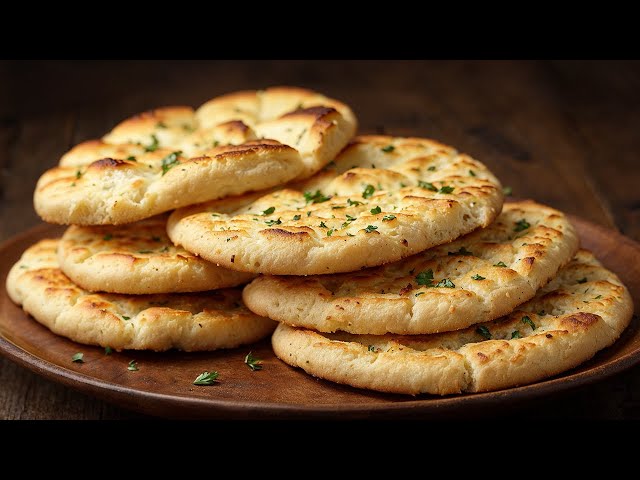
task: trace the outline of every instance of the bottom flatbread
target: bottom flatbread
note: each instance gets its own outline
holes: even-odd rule
[[[320,378],[365,389],[414,395],[424,393],[444,395],[466,392],[483,392],[531,383],[575,367],[615,341],[630,322],[634,307],[629,292],[616,275],[603,267],[589,251],[581,250],[567,266],[531,300],[509,315],[496,320],[456,331],[429,335],[402,336],[396,335],[356,335],[345,333],[331,334],[280,324],[272,337],[273,350],[281,360]]]
[[[56,253],[59,239],[45,239],[28,248],[8,274],[6,287],[11,299],[42,324],[55,333],[80,343],[108,347],[118,351],[125,349],[162,351],[174,348],[186,351],[206,351],[237,346],[254,342],[270,334],[276,325],[272,320],[253,314],[242,304],[240,288],[231,288],[195,294],[126,295],[120,294],[91,293],[76,285],[60,271]]]

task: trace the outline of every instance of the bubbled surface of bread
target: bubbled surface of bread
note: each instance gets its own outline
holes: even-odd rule
[[[226,289],[196,294],[126,295],[89,292],[74,284],[59,268],[57,257],[58,239],[45,239],[28,248],[9,272],[6,287],[11,299],[51,331],[80,343],[110,347],[116,350],[126,349],[163,351],[173,349],[188,351],[204,351],[233,347],[254,342],[270,334],[275,326],[273,321],[253,314],[242,303],[240,289]]]
[[[34,195],[34,207],[43,220],[53,223],[87,225],[129,223],[186,205],[279,185],[296,178],[305,178],[315,173],[333,159],[355,133],[357,122],[353,113],[345,104],[311,91],[292,87],[275,87],[262,91],[245,91],[219,97],[208,102],[195,111],[189,107],[165,107],[142,113],[122,122],[100,140],[92,140],[80,144],[63,156],[58,166],[45,172],[38,181]]]
[[[570,261],[578,250],[578,237],[568,219],[559,211],[531,201],[505,203],[502,213],[490,226],[480,229],[453,242],[384,266],[351,273],[302,277],[286,276],[260,276],[244,289],[243,296],[246,305],[256,313],[295,326],[301,326],[325,332],[342,331],[359,334],[423,334],[460,329],[476,323],[488,321],[511,312],[518,305],[532,298],[538,289],[554,277],[559,269]]]
[[[179,247],[174,246],[166,234],[166,214],[122,226],[71,226],[65,231],[58,248],[58,259],[60,268],[73,282],[90,291],[103,291],[113,293],[138,294],[188,292],[204,291],[241,285],[251,280],[254,275],[221,268]]]
[[[266,274],[293,275],[321,274],[352,271],[398,260],[439,244],[447,243],[477,228],[489,225],[502,209],[503,195],[499,182],[482,163],[432,140],[378,136],[360,136],[350,145],[324,170],[308,180],[288,185],[235,210],[224,209],[220,202],[212,202],[176,210],[168,221],[168,233],[173,242],[213,262],[235,270]]]
[[[589,252],[581,250],[571,262],[531,300],[509,315],[490,322],[453,332],[415,336],[331,334],[280,324],[272,337],[273,350],[280,359],[317,377],[361,388],[413,395],[423,393],[443,395],[465,392],[484,392],[532,383],[575,367],[618,339],[631,320],[633,305],[629,292],[616,275],[604,268]]]

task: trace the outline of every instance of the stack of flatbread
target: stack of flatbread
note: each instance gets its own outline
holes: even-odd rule
[[[357,121],[347,105],[309,90],[279,86],[262,91],[238,92],[213,99],[194,111],[187,107],[162,108],[125,120],[101,139],[82,143],[63,156],[59,165],[41,175],[34,197],[35,209],[45,221],[71,225],[60,239],[46,239],[27,249],[10,273],[6,285],[12,299],[54,332],[82,343],[121,349],[179,350],[211,350],[251,343],[272,333],[273,352],[283,361],[323,379],[367,389],[408,394],[446,394],[494,390],[533,382],[574,367],[614,342],[629,323],[633,308],[629,293],[620,280],[580,246],[575,230],[562,212],[531,201],[504,203],[501,183],[481,162],[433,140],[384,136],[355,136]]]

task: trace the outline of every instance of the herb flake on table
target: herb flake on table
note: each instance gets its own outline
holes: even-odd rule
[[[252,352],[250,351],[246,356],[244,360],[244,363],[253,371],[257,371],[262,370],[263,366],[262,364],[262,360],[253,356]]]
[[[209,386],[214,384],[218,382],[219,372],[215,371],[210,372],[206,371],[198,375],[192,384],[200,386]]]

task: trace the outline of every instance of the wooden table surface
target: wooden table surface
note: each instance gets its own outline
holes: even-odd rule
[[[358,115],[361,132],[434,137],[482,160],[519,197],[529,197],[621,232],[640,242],[640,62],[546,61],[339,61],[74,61],[0,62],[0,241],[41,222],[32,207],[32,191],[41,172],[57,163],[60,156],[77,142],[100,136],[127,116],[156,106],[178,104],[197,106],[212,97],[233,90],[288,84],[312,88],[349,103]],[[0,358],[0,419],[115,419],[144,417],[58,385]],[[613,378],[503,413],[511,418],[569,418],[640,419],[640,365]]]

